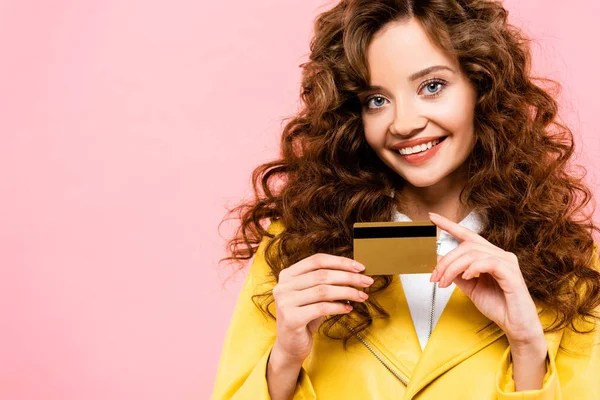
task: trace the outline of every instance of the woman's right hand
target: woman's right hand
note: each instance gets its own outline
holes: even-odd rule
[[[313,335],[327,315],[346,314],[352,310],[351,305],[336,300],[350,300],[362,302],[368,298],[367,294],[356,288],[364,288],[369,286],[373,283],[373,279],[359,273],[365,269],[361,264],[349,258],[323,253],[318,253],[301,260],[280,272],[278,282],[273,290],[276,309],[276,315],[277,335],[272,355],[276,354],[280,357],[279,362],[289,363],[299,366],[310,353],[313,342]]]

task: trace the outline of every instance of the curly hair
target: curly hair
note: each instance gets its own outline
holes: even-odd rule
[[[361,117],[361,105],[356,95],[370,83],[366,50],[375,33],[388,23],[414,18],[418,19],[431,39],[455,59],[478,93],[474,113],[475,147],[466,162],[469,179],[460,196],[461,202],[486,213],[487,222],[480,235],[496,246],[516,254],[531,296],[537,303],[556,311],[556,321],[544,330],[550,332],[570,325],[576,331],[575,318],[596,319],[595,309],[600,305],[600,273],[592,267],[595,254],[594,231],[599,231],[586,207],[590,201],[595,205],[591,192],[583,181],[587,172],[583,166],[581,175],[570,171],[568,162],[574,151],[573,133],[566,125],[558,121],[558,105],[550,90],[560,85],[552,80],[532,77],[529,39],[517,28],[507,22],[507,11],[500,2],[486,0],[343,0],[315,20],[308,61],[302,64],[301,110],[283,127],[280,158],[258,166],[251,174],[255,200],[237,206],[228,213],[238,212],[241,223],[228,245],[231,256],[221,260],[251,260],[265,234],[271,238],[266,247],[265,258],[276,279],[283,269],[313,254],[321,252],[353,258],[353,223],[363,221],[390,221],[397,203],[388,193],[403,189],[403,179],[386,165],[366,142]],[[370,326],[374,318],[388,318],[388,314],[372,295],[365,303],[352,302],[353,310],[350,315],[331,316],[322,326],[322,332],[329,337],[347,341],[353,333],[337,337],[332,328],[341,318],[358,332]],[[274,300],[270,291],[253,297],[256,306],[273,318],[269,306]],[[392,281],[392,275],[381,275],[366,292],[372,294],[386,289]],[[260,224],[267,219],[280,220],[285,228],[280,234],[271,234]],[[268,251],[276,244],[277,252]]]

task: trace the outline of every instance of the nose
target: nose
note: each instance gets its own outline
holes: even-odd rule
[[[410,101],[397,102],[395,108],[394,119],[391,124],[389,130],[394,134],[405,136],[409,136],[417,133],[425,127],[427,123],[427,119],[421,114],[413,102],[409,100]]]

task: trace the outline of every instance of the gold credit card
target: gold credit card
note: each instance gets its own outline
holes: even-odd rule
[[[408,222],[358,222],[353,224],[353,233],[354,259],[366,266],[364,274],[369,275],[387,275],[421,273],[431,273],[437,264],[437,250],[436,246],[437,226],[430,221],[412,221]]]

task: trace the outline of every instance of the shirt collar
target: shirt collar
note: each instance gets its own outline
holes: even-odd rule
[[[467,228],[476,233],[480,233],[484,227],[486,214],[483,212],[477,212],[474,208],[463,220],[458,223],[459,225]],[[406,215],[394,209],[392,219],[392,221],[397,222],[412,222],[412,220]],[[440,230],[440,240],[448,238],[453,238],[450,234],[443,230]],[[389,195],[389,196],[393,198],[395,194],[393,189]]]
[[[483,228],[484,222],[484,213],[473,210],[462,220],[458,223],[459,225],[467,228],[479,234]],[[397,222],[410,222],[412,221],[409,217],[402,213],[394,209],[392,221]],[[451,235],[442,229],[440,232],[440,239]]]

